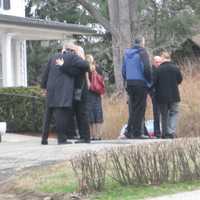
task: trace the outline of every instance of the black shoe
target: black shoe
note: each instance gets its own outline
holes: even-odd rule
[[[161,137],[161,135],[157,134],[155,137],[158,139],[162,138]]]
[[[101,137],[96,137],[98,138],[95,137],[93,137],[90,139],[94,141],[101,140]]]
[[[69,137],[67,138],[72,140],[76,138],[73,136],[67,136]]]
[[[174,134],[166,134],[165,138],[170,139],[174,139]]]
[[[58,142],[58,146],[59,145],[72,144],[72,142],[66,141],[61,141],[63,142]]]
[[[86,143],[90,143],[90,140],[88,139],[81,139],[76,141],[75,140],[75,144]]]
[[[42,140],[41,143],[43,145],[48,145],[48,141],[46,140]]]
[[[145,135],[142,135],[138,136],[134,136],[133,139],[150,139],[149,136]]]
[[[127,139],[133,139],[132,135],[128,134],[130,133],[125,132],[124,134]]]
[[[165,139],[166,137],[166,135],[162,134],[161,137],[161,139]]]

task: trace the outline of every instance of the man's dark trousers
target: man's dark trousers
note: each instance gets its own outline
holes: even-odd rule
[[[53,111],[55,116],[56,128],[58,135],[58,143],[62,143],[66,142],[67,138],[67,135],[66,134],[68,126],[70,122],[72,112],[71,108],[63,107],[55,107],[57,108],[53,108]]]
[[[147,90],[148,89],[144,86],[138,85],[129,85],[131,86],[127,86],[127,89],[129,97],[130,104],[129,108],[131,109],[130,111],[129,122],[128,135],[134,138],[135,137],[140,137],[142,134],[142,129],[141,131],[142,123],[142,122],[144,118],[146,106]]]
[[[149,92],[149,94],[151,98],[153,110],[154,126],[154,132],[155,136],[159,136],[158,137],[161,135],[160,124],[160,114],[159,105],[157,101],[155,93],[155,89],[153,87]]]
[[[53,108],[47,106],[47,102],[45,108],[44,117],[42,131],[42,140],[43,142],[47,142],[49,134],[50,123],[51,123],[53,115]]]
[[[78,129],[79,131],[80,139],[82,139],[86,141],[90,141],[90,134],[89,123],[87,109],[86,103],[86,99],[84,99],[80,101],[74,100],[73,108],[74,110],[77,122]]]

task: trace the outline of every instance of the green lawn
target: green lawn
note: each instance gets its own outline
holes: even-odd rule
[[[105,191],[91,196],[91,200],[137,200],[144,199],[150,197],[163,196],[161,195],[173,194],[178,192],[195,190],[200,188],[200,181],[190,181],[192,182],[187,182],[175,184],[164,184],[160,186],[148,186],[144,187],[126,186],[121,186],[118,184],[113,184],[108,186],[105,190]]]
[[[72,168],[66,163],[61,165],[55,166],[48,168],[45,167],[38,170],[32,170],[32,173],[30,174],[20,176],[16,182],[16,186],[20,189],[25,189],[43,192],[50,193],[69,193],[76,192],[77,187],[77,183],[73,173]],[[122,186],[109,178],[107,178],[106,186],[103,192],[95,193],[89,195],[89,200],[137,200],[144,199],[148,197],[153,197],[176,193],[178,192],[195,190],[196,189],[200,189],[200,181],[194,181],[172,184],[165,184],[158,186],[142,186],[138,187],[134,186]]]

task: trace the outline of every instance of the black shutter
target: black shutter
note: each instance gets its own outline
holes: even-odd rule
[[[3,6],[5,10],[9,10],[10,8],[10,0],[3,0]]]

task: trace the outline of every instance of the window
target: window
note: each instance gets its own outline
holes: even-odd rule
[[[10,8],[10,0],[0,0],[0,8],[3,8],[5,10],[9,10]]]

